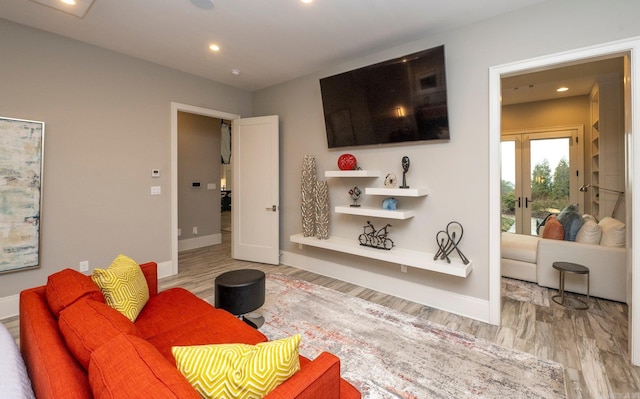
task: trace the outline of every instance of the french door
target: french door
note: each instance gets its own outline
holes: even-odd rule
[[[571,128],[564,130],[547,130],[523,132],[511,132],[502,134],[501,151],[501,197],[502,231],[537,236],[540,224],[549,213],[558,213],[568,204],[581,205],[583,195],[579,195],[579,189],[582,178],[583,151],[579,148],[582,142],[582,128]]]

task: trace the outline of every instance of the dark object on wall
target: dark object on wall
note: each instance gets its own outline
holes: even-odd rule
[[[445,67],[444,45],[336,75],[320,79],[320,83],[328,146],[330,148],[431,140],[449,140],[449,131]]]
[[[452,222],[448,223],[445,230],[439,231],[436,235],[436,241],[439,248],[433,259],[437,260],[439,257],[442,261],[446,259],[447,263],[451,263],[449,255],[455,250],[465,265],[469,264],[469,261],[458,247],[461,241],[463,234],[463,228],[461,224],[453,220]]]
[[[379,249],[390,250],[394,246],[394,242],[388,238],[388,227],[393,227],[389,224],[385,225],[384,227],[377,231],[370,221],[367,221],[367,225],[364,226],[364,232],[360,234],[359,239],[360,245],[374,248]]]

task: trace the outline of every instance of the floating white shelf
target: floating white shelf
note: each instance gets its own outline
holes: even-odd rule
[[[296,234],[289,237],[292,242],[355,255],[412,267],[466,278],[472,270],[472,262],[466,265],[457,258],[453,258],[449,264],[446,260],[432,260],[435,254],[431,253],[395,247],[390,250],[382,250],[359,245],[356,239],[348,239],[332,237],[326,240],[320,240],[314,237],[305,237],[301,234]]]
[[[426,188],[409,188],[405,189],[399,188],[371,188],[367,187],[365,190],[365,194],[370,195],[400,196],[411,197],[419,197],[428,195]]]
[[[379,177],[381,172],[374,170],[339,170],[337,171],[325,171],[325,177]]]
[[[379,208],[369,207],[352,207],[347,205],[345,206],[336,206],[335,209],[336,213],[376,217],[402,220],[411,218],[415,216],[415,210],[387,210]]]

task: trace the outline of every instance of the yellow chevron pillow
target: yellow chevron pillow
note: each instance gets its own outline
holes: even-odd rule
[[[300,369],[299,358],[299,350],[300,334],[284,339],[261,343],[256,345],[236,344],[228,344],[173,347],[172,352],[179,370],[204,399],[260,399],[286,380]]]
[[[105,298],[108,305],[120,312],[133,322],[137,317],[149,299],[149,292],[146,280],[142,271],[138,264],[133,260],[124,255],[119,255],[107,269],[94,269],[92,276],[92,280],[99,286]]]

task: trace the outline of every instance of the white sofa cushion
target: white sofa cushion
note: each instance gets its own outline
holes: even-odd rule
[[[502,233],[501,252],[501,257],[503,258],[516,260],[529,263],[536,263],[537,257],[537,245],[540,238],[536,236],[508,233]]]
[[[575,239],[576,242],[595,245],[599,245],[600,244],[602,232],[600,227],[597,222],[593,219],[589,219],[585,218],[585,222],[584,223],[578,232]]]
[[[625,224],[620,221],[610,217],[605,217],[598,223],[602,231],[602,236],[600,241],[600,245],[604,246],[617,247],[625,247]]]

